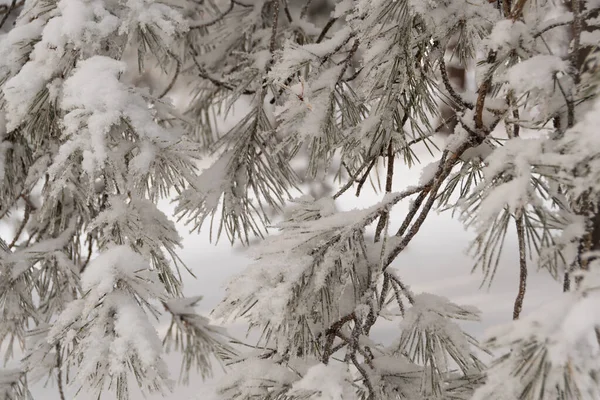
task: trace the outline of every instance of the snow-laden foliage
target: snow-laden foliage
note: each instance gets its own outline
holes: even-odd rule
[[[163,346],[152,320],[159,315],[156,305],[181,299],[180,261],[175,252],[181,241],[174,224],[156,205],[173,190],[182,190],[196,174],[195,158],[199,151],[186,136],[183,128],[163,123],[176,111],[154,94],[135,85],[125,75],[134,67],[127,62],[128,54],[135,53],[140,70],[148,62],[161,64],[166,68],[180,63],[177,49],[189,24],[175,7],[155,1],[32,1],[8,5],[6,15],[21,11],[12,28],[0,38],[0,92],[2,152],[0,207],[2,218],[22,213],[14,238],[1,241],[0,282],[2,286],[0,336],[7,360],[16,355],[14,343],[19,343],[23,356],[22,375],[3,375],[2,391],[10,398],[25,398],[24,384],[55,375],[62,399],[65,395],[64,382],[91,397],[108,391],[119,399],[129,398],[131,377],[144,392],[164,391],[172,387],[170,375],[163,361]],[[206,372],[212,354],[222,357],[210,343],[222,341],[223,331],[209,330],[197,323],[196,332],[186,326],[181,331],[194,338],[177,346],[191,358],[184,366],[184,375],[192,366]],[[185,319],[201,318],[188,309]],[[203,337],[195,338],[197,331],[205,332]]]
[[[146,0],[13,0],[0,4],[0,215],[4,224],[16,220],[15,237],[0,239],[0,336],[7,361],[16,356],[16,343],[26,352],[20,369],[0,372],[0,387],[7,398],[27,397],[27,383],[53,373],[61,386],[65,375],[76,388],[96,394],[109,388],[125,399],[131,374],[146,391],[163,391],[172,385],[162,359],[162,345],[182,352],[182,381],[194,370],[208,377],[215,356],[230,370],[216,393],[223,399],[408,399],[588,400],[599,398],[598,252],[600,248],[600,142],[596,131],[600,123],[599,4],[598,0],[306,0],[220,0],[163,2]],[[401,255],[434,209],[449,210],[476,234],[469,251],[491,286],[510,231],[516,233],[520,265],[512,322],[480,344],[465,325],[479,321],[479,312],[430,293],[414,293],[402,278]],[[200,297],[183,298],[177,253],[180,239],[173,223],[155,205],[160,198],[175,199],[175,214],[195,231],[208,228],[213,237],[251,245],[252,265],[231,279],[213,316],[245,322],[261,336],[255,346],[234,340],[193,310]],[[522,317],[528,270],[536,265],[563,282],[564,293],[549,307]],[[393,188],[395,163],[418,164],[413,146],[423,144],[439,159],[424,168],[417,186]],[[335,200],[355,189],[357,197],[370,177],[382,178],[385,192],[378,204],[340,212]],[[370,331],[385,318],[397,327],[390,343],[375,342]],[[151,319],[161,304],[172,320],[162,344]],[[475,76],[465,88],[455,88],[449,74],[458,64]],[[400,202],[409,202],[408,212],[397,222],[390,214]],[[198,173],[196,158],[209,152],[213,164]],[[456,125],[443,146],[434,136],[445,126]],[[452,109],[451,122],[440,115],[440,106]],[[485,352],[496,358],[487,367],[482,360]],[[308,186],[310,194],[289,201]]]

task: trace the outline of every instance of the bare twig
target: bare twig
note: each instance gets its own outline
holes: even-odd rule
[[[337,18],[330,18],[326,24],[323,28],[318,37],[315,43],[319,43],[322,42],[325,37],[327,33],[333,25],[337,20]]]
[[[93,241],[92,236],[88,234],[87,238],[88,244],[88,250],[86,259],[80,269],[80,275],[85,270],[89,263],[90,262],[93,251]]]
[[[170,82],[160,95],[159,94],[158,99],[161,99],[169,93],[173,87],[175,83],[178,78],[181,71],[181,63],[178,58],[174,58],[176,63],[176,68],[173,77]]]
[[[386,180],[386,187],[385,189],[386,193],[391,193],[392,189],[393,182],[394,164],[395,157],[392,140],[390,138],[390,142],[388,146],[387,155],[388,160]],[[375,242],[378,242],[381,234],[386,224],[389,217],[389,211],[384,211],[381,215],[378,224],[376,228],[375,237]]]
[[[478,95],[475,106],[475,126],[478,130],[482,130],[484,128],[483,119],[483,114],[485,107],[485,100],[488,92],[491,85],[492,77],[491,73],[488,71],[488,75],[482,84],[478,87]],[[495,62],[496,56],[495,52],[491,51],[488,55],[487,59],[487,63],[491,64]]]
[[[572,27],[573,35],[573,49],[571,53],[571,64],[573,68],[573,77],[575,84],[578,84],[580,80],[580,69],[578,66],[579,62],[579,58],[581,38],[583,23],[581,13],[581,0],[571,0],[571,5],[573,16],[573,23]]]
[[[389,271],[384,274],[388,275],[391,280],[392,284],[392,285],[396,285],[400,288],[402,292],[407,298],[411,304],[414,304],[414,298],[411,293],[406,286],[399,277],[398,277],[393,273]]]
[[[228,90],[235,91],[236,89],[235,85],[227,82],[221,81],[218,79],[211,76],[198,62],[196,58],[197,54],[196,50],[192,48],[192,59],[194,63],[198,69],[199,75],[200,77],[208,80],[214,85],[220,88],[226,89]],[[254,90],[244,89],[241,93],[245,95],[252,95],[256,93]]]
[[[312,0],[307,0],[305,4],[302,8],[300,15],[300,18],[304,19],[309,9],[312,2]]]
[[[350,178],[344,186],[338,190],[338,191],[333,197],[334,201],[336,199],[348,190],[354,183],[358,181],[358,177],[365,168],[373,163],[373,160],[369,161],[369,162],[365,161],[360,167]],[[376,160],[377,158],[378,157],[373,158]]]
[[[60,397],[61,400],[65,400],[66,399],[63,386],[62,368],[61,351],[61,347],[59,343],[57,343],[56,346],[56,357],[57,379],[57,384]]]
[[[427,196],[429,189],[424,189],[415,200],[411,203],[409,211],[407,215],[404,219],[401,225],[396,234],[398,237],[403,235],[409,226],[420,207]]]
[[[379,299],[379,307],[380,309],[384,306],[385,299],[389,290],[390,282],[390,277],[386,274],[384,274],[384,277],[381,291]]]
[[[543,34],[549,31],[558,27],[570,25],[575,23],[574,19],[571,19],[567,21],[562,21],[551,24],[545,27],[541,30],[533,34],[533,38],[538,38]],[[596,7],[598,8],[593,8],[585,12],[579,14],[579,19],[582,21],[592,16],[600,11],[600,7]]]
[[[519,278],[519,287],[518,294],[515,300],[513,314],[513,319],[516,320],[519,318],[522,308],[526,290],[527,270],[525,240],[525,233],[523,223],[522,209],[515,218],[516,224],[519,252],[519,267],[520,271]]]
[[[371,170],[379,158],[375,156],[367,168],[364,174],[360,180],[357,187],[356,193],[356,197],[359,197],[362,189],[369,175]]]
[[[322,360],[323,364],[327,364],[330,358],[333,353],[332,348],[335,337],[338,331],[347,323],[354,320],[354,312],[343,317],[339,320],[335,322],[327,329],[326,334],[326,341],[322,356]]]
[[[464,100],[460,95],[456,92],[451,83],[447,72],[446,65],[444,58],[444,53],[442,50],[439,60],[439,66],[442,78],[442,80],[447,91],[450,96],[454,101],[458,105],[463,108],[473,109],[473,104]]]
[[[288,2],[287,0],[283,0],[284,6],[284,11],[288,20],[289,23],[292,23],[293,21],[293,19],[290,12]]]
[[[9,249],[11,249],[15,246],[21,235],[24,230],[25,227],[29,220],[31,213],[33,210],[32,206],[30,202],[26,201],[25,204],[24,216],[22,221],[17,230],[13,239],[9,245],[8,246]]]
[[[401,294],[401,290],[397,283],[395,281],[391,281],[391,284],[394,290],[394,292],[395,298],[400,310],[402,316],[406,315],[405,314],[405,308],[400,295]],[[387,272],[384,276],[388,276]]]
[[[233,9],[236,2],[234,1],[230,1],[229,7],[223,12],[212,20],[207,22],[195,24],[193,24],[188,28],[193,29],[200,29],[209,27],[214,25],[218,23],[224,19]]]
[[[454,154],[450,155],[448,150],[444,151],[440,160],[438,168],[435,175],[427,184],[423,186],[421,190],[427,190],[429,193],[429,197],[423,206],[421,212],[414,223],[406,234],[392,249],[386,258],[383,268],[385,270],[394,260],[408,245],[412,239],[419,231],[434,203],[437,193],[443,182],[450,173],[453,167],[460,158],[461,155],[469,148],[480,143],[486,137],[481,135],[476,135],[470,140],[465,142],[455,150]]]

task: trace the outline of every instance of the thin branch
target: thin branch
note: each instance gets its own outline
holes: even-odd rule
[[[369,175],[371,170],[377,161],[378,157],[374,157],[370,164],[367,168],[364,174],[360,180],[357,187],[356,193],[356,197],[359,197],[362,189]]]
[[[428,188],[429,193],[429,197],[423,207],[418,217],[405,236],[403,236],[399,243],[395,245],[386,258],[383,268],[385,270],[394,260],[408,245],[412,239],[418,232],[432,207],[437,196],[437,193],[443,182],[450,173],[453,167],[463,153],[469,148],[480,143],[484,138],[484,136],[475,136],[471,139],[479,139],[466,141],[448,158],[449,152],[447,149],[442,155],[438,169],[435,175],[424,188]]]
[[[194,63],[198,69],[200,77],[208,80],[214,85],[220,88],[235,91],[236,89],[235,85],[231,84],[227,82],[221,81],[209,75],[209,74],[199,63],[196,58],[197,52],[192,48],[193,55],[192,53],[192,59]],[[241,93],[245,95],[252,95],[256,93],[254,90],[244,89]]]
[[[365,161],[356,172],[352,175],[351,176],[347,183],[341,188],[338,191],[333,197],[334,201],[336,199],[344,193],[356,182],[358,177],[361,173],[368,165],[372,164],[372,161],[368,163]],[[376,156],[375,159],[377,158]]]
[[[515,300],[513,314],[513,319],[516,320],[518,319],[522,310],[526,290],[527,272],[525,237],[525,233],[523,223],[523,219],[522,210],[521,210],[515,220],[517,232],[519,252],[519,266],[520,270],[519,279],[519,287],[518,294]]]
[[[391,281],[391,284],[394,291],[394,295],[402,316],[406,315],[405,314],[405,308],[400,295],[401,294],[401,290],[397,283],[395,281]],[[384,276],[388,276],[387,272]]]
[[[57,343],[56,346],[56,351],[57,357],[56,355],[57,379],[57,384],[60,397],[61,400],[65,400],[66,399],[63,386],[62,368],[61,351],[61,347],[59,343]]]
[[[326,24],[323,28],[318,37],[315,43],[321,43],[322,41],[325,37],[327,33],[337,20],[337,18],[330,18]]]
[[[548,31],[558,27],[565,26],[575,23],[574,19],[570,20],[557,22],[549,25],[534,34],[533,33],[533,38],[537,38]],[[585,12],[579,14],[579,16],[581,21],[585,20],[596,13],[600,12],[600,7],[596,7],[598,8],[593,8]]]
[[[354,320],[354,312],[343,317],[339,320],[335,322],[327,329],[326,334],[326,341],[322,356],[322,360],[323,364],[327,364],[330,358],[333,353],[332,348],[335,337],[338,331],[348,322]]]
[[[8,246],[9,249],[11,249],[15,246],[21,235],[24,230],[25,227],[29,220],[31,213],[33,209],[31,205],[31,203],[26,201],[25,204],[24,216],[22,221],[13,239],[9,245]]]
[[[387,168],[386,183],[386,187],[385,189],[386,193],[391,193],[392,189],[393,182],[394,164],[395,157],[392,140],[390,139],[387,152],[388,164]],[[379,242],[380,237],[389,217],[389,211],[384,211],[381,215],[378,223],[376,228],[375,237],[375,242]]]
[[[442,54],[439,59],[439,66],[443,82],[449,95],[457,104],[463,108],[473,109],[473,104],[464,100],[455,90],[451,83],[447,72],[446,65],[444,57],[444,53],[445,52],[441,51]]]
[[[579,61],[579,57],[581,38],[583,24],[582,20],[581,11],[581,0],[571,0],[571,4],[573,16],[573,23],[572,27],[573,33],[573,49],[571,55],[571,64],[574,71],[573,76],[575,84],[578,84],[580,81],[580,68],[578,67]]]
[[[492,74],[488,71],[488,75],[484,81],[478,89],[478,95],[475,106],[475,125],[478,130],[482,130],[484,128],[483,119],[483,114],[485,107],[485,100],[489,89],[491,85],[492,78]],[[488,54],[487,63],[491,64],[495,62],[496,56],[495,52],[492,51]]]
[[[397,232],[395,236],[399,237],[403,235],[409,226],[420,207],[427,196],[430,190],[426,189],[419,194],[415,200],[411,203],[409,211],[403,222]]]
[[[293,21],[293,19],[290,12],[288,2],[287,0],[283,0],[284,4],[284,11],[288,20],[289,23],[292,23]]]
[[[379,299],[379,307],[380,309],[384,306],[385,299],[389,290],[390,283],[390,279],[389,275],[385,274],[384,273],[384,277],[381,291]]]
[[[269,47],[269,51],[271,55],[271,59],[269,65],[272,61],[273,55],[276,47],[276,39],[278,26],[279,10],[280,4],[280,0],[273,0],[273,12],[272,29]]]
[[[90,262],[93,251],[93,243],[92,236],[88,234],[87,238],[88,242],[88,251],[86,259],[80,269],[80,274],[83,273],[86,268]]]
[[[300,14],[300,18],[303,19],[304,19],[306,15],[313,0],[307,0],[304,6],[303,6]]]
[[[354,352],[350,356],[351,361],[363,377],[363,380],[369,392],[369,396],[368,396],[367,400],[373,400],[376,398],[376,394],[372,383],[368,374],[364,368],[358,361]]]
[[[200,29],[209,27],[214,25],[218,23],[224,19],[233,9],[236,2],[231,0],[228,9],[223,12],[212,20],[204,23],[195,24],[190,26],[189,29]]]
[[[575,106],[573,101],[571,97],[565,90],[560,82],[561,81],[556,77],[556,82],[560,92],[564,98],[566,104],[567,110],[567,128],[573,127],[575,122],[575,112],[574,110]]]
[[[181,62],[176,58],[175,57],[176,67],[175,72],[170,82],[160,95],[159,94],[158,99],[161,99],[169,93],[173,87],[175,83],[178,78],[181,71]]]
[[[392,284],[393,285],[397,285],[402,291],[402,292],[407,298],[411,304],[414,304],[414,298],[412,294],[404,284],[401,279],[391,272],[387,272],[384,274],[387,274],[391,280]]]

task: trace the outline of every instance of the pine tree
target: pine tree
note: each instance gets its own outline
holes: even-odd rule
[[[274,399],[451,399],[588,400],[600,398],[600,316],[598,312],[600,235],[598,141],[600,78],[597,47],[600,4],[597,0],[548,0],[343,0],[337,1],[243,0],[162,2],[146,0],[27,0],[0,8],[0,84],[1,173],[0,214],[4,223],[18,215],[14,238],[0,241],[0,339],[10,360],[15,342],[26,352],[19,369],[0,371],[0,393],[6,398],[27,398],[29,382],[51,373],[94,395],[111,388],[119,399],[128,397],[130,376],[144,391],[167,391],[172,383],[162,360],[163,345],[183,352],[183,381],[194,367],[207,377],[214,356],[231,367],[217,394],[225,400]],[[477,268],[491,285],[510,228],[516,230],[520,273],[513,320],[480,342],[465,331],[460,321],[478,321],[480,312],[431,293],[414,293],[394,265],[434,208],[451,211],[477,234],[470,248]],[[196,230],[209,229],[213,238],[250,245],[254,263],[231,280],[214,316],[244,321],[261,335],[258,344],[248,353],[193,310],[200,298],[183,298],[176,226],[155,206],[162,197],[176,201],[176,215]],[[529,270],[536,263],[563,284],[564,291],[546,308],[521,317]],[[413,147],[423,142],[439,160],[426,167],[417,186],[393,188],[395,162],[418,163]],[[358,197],[367,180],[380,174],[386,191],[378,203],[353,211],[338,211],[335,200],[354,189]],[[370,332],[383,318],[397,321],[397,336],[390,346],[374,342]],[[452,84],[451,65],[476,66],[475,92]],[[440,149],[434,140],[443,107],[451,109],[453,132]],[[160,304],[173,320],[163,344],[151,322]],[[183,110],[168,101],[179,81],[189,89]],[[313,190],[312,195],[296,196],[299,189],[322,181],[339,191]],[[243,116],[224,133],[216,120],[229,119],[241,103]],[[400,202],[410,202],[409,212],[398,222],[389,215]],[[209,154],[215,162],[200,172],[196,162]],[[486,351],[495,358],[488,367],[479,359]],[[19,13],[14,26],[5,25]]]

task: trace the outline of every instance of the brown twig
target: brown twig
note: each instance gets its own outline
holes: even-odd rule
[[[358,183],[357,189],[356,192],[356,197],[359,197],[361,192],[362,188],[366,182],[371,170],[377,161],[379,157],[374,157],[369,165],[366,170],[362,177]]]
[[[358,177],[364,169],[372,163],[372,161],[369,162],[365,161],[353,175],[352,173],[350,179],[348,179],[347,183],[335,193],[333,197],[334,201],[336,199],[344,193],[356,182],[358,182]]]
[[[534,39],[539,37],[543,34],[555,28],[572,24],[574,24],[574,18],[573,20],[556,22],[545,27],[541,30],[532,35]],[[592,16],[600,11],[600,7],[596,7],[598,8],[593,8],[585,12],[579,14],[579,19],[582,21]]]
[[[178,58],[174,57],[176,64],[176,68],[173,77],[170,82],[167,86],[161,93],[158,97],[158,99],[161,99],[169,93],[173,87],[180,74],[181,70],[181,63]]]
[[[323,364],[328,364],[329,359],[333,353],[332,348],[335,337],[338,331],[347,323],[354,320],[354,312],[343,317],[339,320],[335,322],[327,329],[326,334],[326,341],[323,352],[322,356],[322,360]]]
[[[580,80],[579,55],[580,51],[581,37],[583,26],[583,22],[581,12],[581,0],[571,0],[571,5],[573,16],[573,22],[572,26],[573,36],[573,48],[570,59],[573,70],[573,77],[575,84],[579,84]]]
[[[388,146],[387,153],[388,162],[387,169],[386,182],[385,193],[391,193],[393,185],[393,181],[394,167],[395,155],[391,138]],[[381,234],[384,228],[387,223],[389,216],[389,211],[384,211],[381,216],[377,225],[375,235],[375,242],[379,242]]]
[[[409,211],[407,215],[404,219],[402,223],[395,236],[399,237],[403,235],[409,226],[420,207],[427,196],[429,189],[427,188],[420,193],[415,200],[411,203]]]
[[[318,37],[315,43],[321,43],[325,37],[327,33],[337,20],[337,18],[330,18],[326,24],[323,28]]]
[[[456,149],[454,153],[450,155],[448,150],[443,152],[437,172],[434,176],[423,188],[429,192],[429,197],[425,203],[419,215],[414,223],[408,231],[396,245],[392,249],[386,258],[383,267],[384,270],[393,262],[400,252],[406,248],[412,239],[419,231],[434,203],[437,193],[443,182],[450,173],[453,167],[467,149],[482,142],[485,137],[484,135],[475,135]]]
[[[473,104],[464,100],[455,90],[450,81],[446,67],[446,64],[444,58],[444,53],[443,50],[439,60],[439,66],[443,82],[449,95],[453,99],[456,104],[463,108],[473,109]]]
[[[80,274],[84,272],[84,271],[90,262],[93,251],[93,243],[92,236],[88,234],[87,241],[88,239],[88,251],[86,259],[80,269]]]
[[[475,117],[474,117],[476,129],[481,131],[484,127],[483,118],[483,114],[485,107],[485,100],[488,92],[491,85],[492,79],[492,74],[488,71],[488,75],[484,81],[480,86],[477,91],[478,95],[475,106]],[[488,54],[487,63],[491,64],[495,62],[496,56],[495,52],[492,51]]]
[[[519,267],[520,271],[519,278],[519,288],[517,296],[515,300],[513,314],[513,319],[516,320],[518,319],[522,310],[526,290],[527,278],[526,247],[525,246],[525,233],[523,223],[523,217],[521,209],[515,219],[518,240],[519,256]]]

